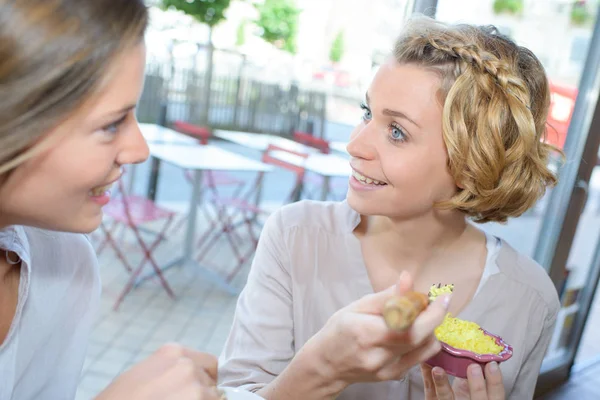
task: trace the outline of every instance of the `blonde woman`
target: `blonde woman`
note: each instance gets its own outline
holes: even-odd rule
[[[73,399],[80,378],[88,338],[100,294],[98,266],[93,250],[83,234],[98,228],[102,218],[102,207],[110,200],[109,187],[120,178],[122,165],[143,162],[148,156],[148,148],[139,130],[134,113],[144,78],[145,50],[143,38],[148,16],[142,0],[0,0],[0,400],[56,400]],[[216,358],[175,345],[167,345],[118,378],[98,398],[111,400],[176,399],[215,399]]]
[[[545,270],[502,240],[484,233],[474,224],[517,217],[532,206],[557,179],[546,166],[551,148],[542,142],[549,103],[548,81],[541,63],[530,51],[513,43],[492,28],[448,25],[425,18],[416,18],[409,22],[396,42],[392,56],[379,69],[367,92],[362,121],[353,131],[348,147],[353,171],[346,202],[302,202],[285,207],[274,214],[265,226],[246,286],[238,302],[234,323],[220,360],[219,378],[222,385],[249,388],[269,400],[318,399],[358,400],[437,399],[459,398],[531,400],[544,354],[549,343],[559,307],[558,296]],[[441,349],[431,333],[444,314],[441,303],[420,317],[407,335],[395,335],[386,328],[381,315],[384,302],[395,292],[402,293],[411,287],[426,293],[432,283],[455,283],[449,313],[473,321],[502,337],[515,348],[513,357],[505,363],[469,367],[467,380],[455,380],[452,387],[444,371],[418,366]],[[398,281],[397,288],[387,289]]]

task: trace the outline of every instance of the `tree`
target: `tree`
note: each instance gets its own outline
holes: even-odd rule
[[[341,30],[336,36],[331,46],[329,57],[330,61],[334,63],[338,63],[342,59],[344,51],[344,38],[343,33]]]
[[[493,5],[493,9],[496,14],[501,14],[505,13],[506,14],[519,15],[523,12],[524,4],[523,0],[494,0]]]
[[[300,11],[295,5],[294,0],[264,0],[264,3],[254,4],[259,13],[259,18],[254,22],[261,30],[260,37],[266,41],[276,46],[293,54],[296,52],[296,45],[295,41],[297,32],[298,19]]]
[[[236,33],[236,46],[242,46],[246,43],[245,42],[246,20],[243,20],[238,27]]]
[[[219,23],[225,19],[225,12],[230,4],[231,0],[162,0],[163,9],[174,8],[192,17],[200,23],[208,25],[209,29],[207,60],[207,67],[205,72],[204,93],[203,106],[200,111],[200,120],[204,123],[208,124],[208,114],[210,106],[210,100],[213,63],[213,55],[214,47],[212,41],[213,28]]]

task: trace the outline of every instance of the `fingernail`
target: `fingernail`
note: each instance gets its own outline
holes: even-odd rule
[[[443,306],[447,311],[448,309],[450,304],[451,298],[452,297],[451,294],[449,294],[445,296],[443,300]]]
[[[434,367],[432,370],[433,377],[436,379],[442,379],[444,374],[444,370],[442,368],[438,367]]]
[[[493,374],[497,373],[499,368],[497,363],[495,362],[490,362],[489,365],[489,369],[490,373],[494,373]]]
[[[482,371],[480,366],[476,364],[472,364],[469,368],[470,369],[473,376],[477,377],[482,376]]]

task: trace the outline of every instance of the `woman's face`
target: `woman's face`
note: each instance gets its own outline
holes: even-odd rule
[[[441,81],[435,73],[415,65],[399,64],[393,59],[380,67],[369,88],[362,122],[353,131],[347,149],[351,156],[352,175],[347,198],[350,206],[363,215],[383,215],[402,219],[413,218],[429,213],[435,212],[434,205],[437,201],[447,200],[455,194],[457,189],[447,165],[448,157],[442,134],[442,107],[436,95]]]
[[[109,187],[121,177],[123,165],[143,162],[148,157],[149,151],[146,143],[140,132],[135,116],[135,108],[143,86],[145,59],[145,46],[141,44],[117,58],[109,70],[106,82],[101,91],[67,119],[46,135],[43,139],[55,139],[50,147],[20,165],[10,173],[0,188],[0,227],[13,224],[28,225],[47,229],[74,232],[90,232],[96,229],[102,221],[102,208],[110,199]]]

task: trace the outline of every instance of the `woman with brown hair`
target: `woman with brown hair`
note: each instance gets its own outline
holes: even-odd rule
[[[139,130],[134,113],[144,78],[145,54],[144,36],[148,15],[142,0],[0,0],[0,400],[74,399],[81,373],[87,342],[100,294],[99,268],[93,249],[83,234],[95,230],[102,221],[102,208],[110,199],[109,187],[121,176],[121,166],[144,161],[148,156],[148,148]],[[216,360],[211,356],[173,345],[167,345],[120,377],[100,395],[98,399],[216,399]]]
[[[546,165],[552,148],[543,142],[550,97],[546,73],[537,58],[490,27],[445,24],[426,18],[415,18],[406,24],[389,60],[380,67],[367,92],[362,121],[352,132],[348,148],[352,170],[347,198],[345,202],[302,202],[284,207],[272,215],[265,226],[246,286],[238,302],[233,328],[220,359],[219,377],[222,385],[247,388],[270,400],[317,399],[359,400],[438,399],[531,399],[546,349],[551,338],[559,306],[556,290],[544,270],[505,242],[478,229],[474,223],[499,222],[521,215],[534,204],[557,179]],[[455,379],[452,386],[443,369],[418,366],[441,350],[432,332],[442,320],[446,308],[452,315],[477,323],[515,347],[513,357],[502,364],[488,363],[483,370],[476,364],[469,367],[466,380]],[[432,284],[454,283],[451,301],[438,301],[420,316],[406,335],[394,333],[386,326],[381,312],[390,297],[413,288],[426,294]]]

